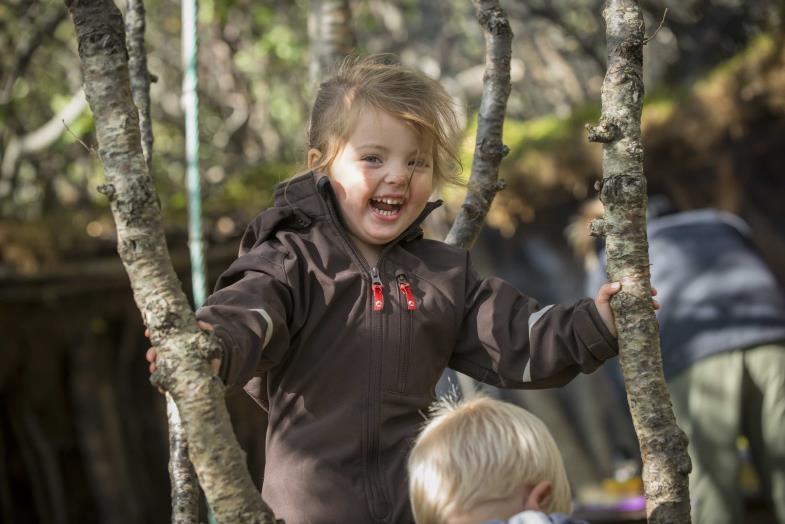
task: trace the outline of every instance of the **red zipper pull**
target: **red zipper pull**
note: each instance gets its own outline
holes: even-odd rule
[[[399,287],[401,291],[404,295],[406,299],[407,309],[412,311],[417,309],[415,298],[410,285],[406,279],[405,275],[402,274],[398,276],[399,283]]]
[[[373,299],[373,311],[382,311],[384,306],[384,302],[383,285],[378,273],[377,267],[372,267],[371,270],[372,283]]]

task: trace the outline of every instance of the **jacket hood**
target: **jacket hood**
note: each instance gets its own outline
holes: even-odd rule
[[[332,206],[340,220],[340,213],[329,178],[325,176],[320,176],[313,172],[309,172],[279,183],[275,190],[274,205],[260,213],[248,226],[241,241],[239,254],[244,255],[254,247],[269,239],[281,228],[305,229],[315,220],[330,218],[328,206]],[[409,241],[422,237],[423,233],[420,225],[431,212],[442,205],[442,200],[427,203],[423,211],[408,229],[404,231],[396,241]],[[340,227],[346,227],[341,222]]]

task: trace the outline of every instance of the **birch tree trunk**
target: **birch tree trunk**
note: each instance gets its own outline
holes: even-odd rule
[[[502,142],[502,133],[507,101],[511,90],[510,69],[512,33],[508,19],[499,4],[498,0],[473,0],[478,21],[484,30],[486,47],[486,64],[481,102],[479,113],[475,150],[466,196],[459,213],[445,240],[446,243],[470,249],[476,241],[487,213],[496,194],[504,185],[498,178],[499,163],[510,150]]]
[[[142,149],[148,170],[152,176],[153,133],[150,112],[150,84],[151,76],[147,68],[144,34],[145,30],[145,12],[143,0],[128,0],[126,14],[126,40],[131,93],[139,114],[139,122]],[[171,522],[175,524],[186,524],[198,521],[199,503],[199,490],[196,475],[188,456],[188,448],[185,433],[177,407],[171,395],[166,393],[166,403],[169,437],[169,462],[168,466],[171,486],[170,494],[171,502]]]
[[[604,218],[592,222],[592,234],[606,237],[607,269],[610,281],[622,281],[621,290],[611,299],[618,334],[621,365],[634,426],[640,443],[648,523],[678,524],[690,522],[688,480],[691,464],[687,451],[687,438],[676,424],[663,373],[660,353],[659,328],[651,302],[651,288],[646,230],[646,182],[643,172],[643,151],[640,135],[640,121],[643,99],[642,63],[644,39],[644,21],[637,0],[607,0],[603,13],[606,23],[608,58],[607,71],[602,88],[602,116],[597,126],[588,126],[589,140],[603,143],[603,177],[600,190],[600,198],[606,209]]]
[[[208,501],[219,522],[271,523],[275,521],[272,511],[261,499],[246,469],[244,455],[235,438],[224,400],[224,389],[220,379],[212,375],[208,361],[220,353],[220,344],[199,329],[172,266],[166,245],[158,201],[141,146],[138,112],[131,95],[122,15],[111,0],[65,0],[75,27],[87,99],[94,116],[100,157],[104,166],[107,182],[99,188],[108,199],[117,225],[118,251],[128,274],[136,303],[150,332],[150,340],[158,349],[158,371],[151,377],[154,383],[165,388],[175,400],[186,431],[190,456]]]
[[[348,0],[311,0],[308,18],[308,31],[310,52],[311,56],[309,70],[310,84],[315,94],[320,82],[327,76],[331,68],[352,52],[357,43],[351,24],[351,10]]]

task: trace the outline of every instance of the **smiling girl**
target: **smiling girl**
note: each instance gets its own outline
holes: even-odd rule
[[[561,386],[580,372],[590,372],[617,352],[608,299],[618,288],[606,283],[595,300],[585,299],[570,307],[542,306],[498,278],[482,279],[472,267],[468,251],[423,238],[420,223],[441,203],[427,201],[436,187],[455,180],[458,130],[450,98],[438,83],[401,66],[369,59],[347,62],[332,79],[321,85],[309,124],[308,172],[279,185],[274,206],[262,212],[246,230],[238,258],[218,280],[216,290],[197,314],[206,329],[213,330],[225,349],[217,371],[227,386],[241,386],[269,411],[263,497],[285,522],[411,522],[405,460],[446,366],[498,387],[533,388]],[[147,355],[155,370],[155,349]]]

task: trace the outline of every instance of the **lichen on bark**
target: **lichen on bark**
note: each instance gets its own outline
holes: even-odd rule
[[[621,289],[611,300],[619,340],[620,360],[634,426],[640,443],[648,522],[677,524],[690,522],[690,507],[687,477],[691,469],[686,437],[676,424],[662,369],[658,326],[652,305],[646,225],[647,198],[640,130],[640,121],[644,89],[642,75],[644,24],[638,1],[633,0],[607,0],[603,12],[606,22],[608,65],[602,88],[602,116],[597,126],[588,126],[590,140],[603,143],[603,178],[599,195],[606,209],[603,219],[592,224],[592,234],[605,235],[609,279],[623,283]]]

